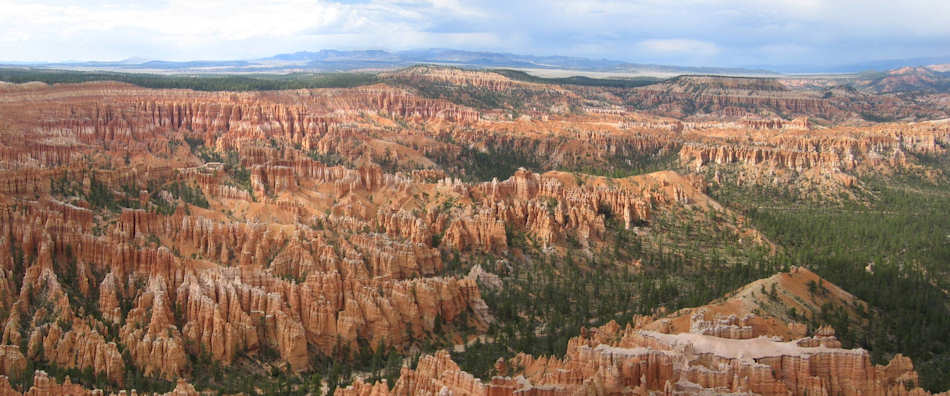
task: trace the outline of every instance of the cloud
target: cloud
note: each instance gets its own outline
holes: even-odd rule
[[[436,47],[620,59],[635,62],[733,66],[824,62],[838,64],[870,59],[950,55],[950,25],[944,19],[950,12],[950,1],[904,0],[899,7],[882,0],[677,0],[479,0],[266,0],[126,0],[0,0],[0,61],[114,60],[135,56],[167,60],[255,58],[283,52],[324,49],[382,49],[395,50]]]
[[[710,56],[718,54],[720,51],[719,47],[713,43],[699,40],[687,39],[649,39],[638,42],[638,45],[648,51],[660,53],[665,55],[674,54],[688,54],[704,56]]]

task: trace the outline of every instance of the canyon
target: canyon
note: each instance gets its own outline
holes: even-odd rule
[[[195,384],[208,364],[236,371],[305,373],[320,369],[321,359],[356,360],[367,354],[419,352],[423,345],[464,345],[503,325],[489,303],[518,263],[571,260],[607,261],[616,272],[648,273],[657,270],[617,251],[620,238],[634,238],[646,249],[660,251],[689,236],[672,235],[671,217],[728,240],[730,246],[773,252],[780,249],[741,212],[712,198],[711,191],[722,184],[764,189],[792,185],[802,197],[829,200],[865,194],[868,176],[905,174],[937,181],[945,175],[930,165],[950,148],[948,109],[894,96],[853,93],[826,97],[769,79],[683,77],[634,89],[521,82],[496,73],[421,65],[380,75],[380,82],[362,87],[243,92],[148,89],[116,82],[0,85],[0,310],[4,318],[0,348],[0,395],[146,394],[139,386],[145,378],[167,385],[169,395],[198,395]],[[395,384],[357,380],[336,395],[503,395],[760,393],[923,395],[912,360],[898,353],[885,365],[874,365],[867,350],[843,347],[829,326],[813,327],[787,312],[816,313],[825,303],[847,312],[859,328],[868,305],[805,268],[794,267],[704,306],[635,317],[628,323],[579,328],[561,356],[516,355],[496,361],[494,378],[484,380],[464,371],[446,350],[433,351],[402,367]],[[831,294],[820,299],[803,293],[808,282],[821,282]],[[761,305],[762,288],[781,294],[772,306]],[[868,112],[893,121],[867,121]]]
[[[758,324],[776,321],[774,317],[760,317],[747,312],[739,321],[734,313],[717,312],[711,328],[703,317],[711,314],[710,307],[695,308],[691,329],[681,329],[671,325],[675,318],[638,317],[624,328],[613,321],[599,328],[582,329],[581,335],[570,340],[564,358],[519,354],[510,359],[500,359],[496,364],[499,374],[486,383],[461,370],[444,351],[422,357],[415,371],[404,367],[392,390],[385,384],[369,384],[359,381],[336,394],[347,396],[385,395],[522,395],[653,394],[676,395],[699,394],[750,394],[773,395],[840,394],[922,395],[928,393],[917,387],[917,376],[908,357],[897,355],[885,366],[871,364],[867,351],[842,349],[832,329],[820,328],[813,335],[797,334],[790,337]],[[781,282],[784,295],[817,277],[806,269],[794,268],[789,272],[759,282]],[[734,297],[723,303],[730,306],[743,298]],[[851,304],[854,296],[841,296],[850,299],[841,303]],[[796,295],[800,300],[808,295]]]

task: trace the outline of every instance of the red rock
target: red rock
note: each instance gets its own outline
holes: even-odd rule
[[[26,359],[17,346],[13,345],[2,345],[0,348],[0,374],[10,377],[20,374],[26,367],[27,363]]]

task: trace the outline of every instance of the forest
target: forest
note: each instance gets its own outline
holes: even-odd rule
[[[735,234],[717,225],[726,219],[715,216],[697,218],[694,213],[674,212],[653,219],[651,225],[663,239],[649,238],[624,229],[616,218],[606,211],[610,249],[590,257],[568,250],[563,258],[545,253],[538,242],[516,228],[506,230],[512,255],[463,254],[442,249],[446,274],[463,276],[477,263],[503,279],[503,288],[483,287],[483,297],[497,320],[483,333],[445,323],[426,340],[419,340],[413,348],[398,350],[363,345],[358,351],[339,351],[336,357],[315,357],[311,370],[297,374],[266,365],[267,356],[243,359],[257,368],[222,367],[206,357],[193,356],[192,366],[213,374],[196,382],[202,388],[253,393],[253,383],[266,383],[264,390],[296,392],[328,384],[331,389],[348,384],[357,374],[389,379],[391,385],[406,358],[411,363],[422,354],[453,347],[460,338],[471,340],[463,351],[453,352],[453,358],[463,369],[483,379],[492,378],[495,360],[522,352],[534,355],[562,356],[570,338],[578,335],[583,327],[596,327],[613,320],[625,325],[635,316],[702,305],[757,279],[765,278],[794,265],[809,268],[870,304],[867,328],[859,328],[830,309],[806,320],[810,328],[832,324],[845,346],[867,348],[875,364],[884,364],[897,352],[913,357],[924,388],[934,390],[950,388],[950,380],[944,374],[950,371],[950,308],[946,303],[950,265],[950,185],[944,180],[923,180],[913,175],[897,175],[886,179],[866,177],[861,183],[869,188],[853,200],[826,201],[802,199],[794,189],[743,187],[727,182],[713,185],[709,195],[745,216],[781,250],[771,253],[755,246],[734,245]],[[484,153],[470,149],[450,163],[470,180],[506,179],[520,163],[540,168],[518,153]],[[148,188],[165,192],[197,207],[207,207],[206,199],[196,187],[178,182]],[[88,201],[95,207],[114,210],[128,205],[121,196],[115,198],[93,176]],[[108,389],[108,384],[95,376],[36,364],[55,376],[70,375],[86,384]],[[239,167],[235,152],[209,159],[227,162],[228,173],[240,184],[247,184],[247,170]],[[151,380],[130,369],[128,380],[140,389],[165,390],[171,383]],[[54,194],[67,195],[77,188],[63,177],[51,185]],[[668,166],[672,161],[664,156],[639,160],[644,168]],[[159,213],[169,214],[175,210],[155,194],[151,202]],[[199,141],[188,142],[196,155],[208,155]],[[643,271],[625,264],[639,258]]]
[[[249,75],[168,75],[141,73],[91,72],[45,69],[9,68],[0,68],[0,80],[15,83],[21,83],[37,81],[49,84],[74,83],[97,81],[119,81],[147,88],[166,89],[189,89],[201,91],[247,91],[353,87],[375,83],[377,79],[376,74],[355,72],[323,73],[259,74]]]
[[[621,78],[594,78],[583,76],[577,76],[553,78],[547,78],[532,75],[520,70],[502,69],[495,69],[491,71],[505,76],[514,80],[539,83],[554,84],[566,84],[584,86],[609,87],[612,88],[632,88],[649,85],[661,81],[661,79],[653,77]]]
[[[857,200],[835,202],[801,199],[778,190],[771,193],[724,184],[711,191],[714,197],[747,215],[756,227],[784,249],[771,259],[780,266],[797,265],[806,267],[870,304],[872,310],[868,312],[869,330],[847,329],[848,322],[829,321],[846,346],[868,348],[875,363],[882,364],[897,352],[913,358],[923,388],[935,391],[950,388],[950,327],[950,308],[947,304],[947,292],[950,288],[950,184],[944,179],[930,180],[906,174],[887,178],[867,177],[862,182],[870,189]],[[947,163],[938,164],[946,173]]]
[[[597,176],[612,187],[618,179],[667,169],[697,178],[681,191],[697,192],[674,204],[658,203],[626,229],[623,216],[595,200],[587,214],[604,230],[595,239],[564,231],[551,249],[523,224],[504,226],[504,250],[452,248],[445,242],[446,232],[426,234],[422,243],[442,264],[436,275],[463,279],[477,265],[498,276],[500,285],[480,284],[478,290],[495,320],[484,328],[469,328],[466,311],[452,322],[435,317],[435,328],[398,346],[372,345],[362,337],[346,348],[340,340],[331,354],[308,345],[309,367],[294,373],[272,344],[239,351],[232,365],[224,365],[195,343],[188,344],[188,380],[199,389],[225,394],[298,394],[331,392],[359,378],[371,382],[384,379],[392,387],[404,365],[413,368],[420,356],[446,348],[462,369],[485,381],[493,378],[496,360],[524,353],[536,356],[563,356],[570,338],[614,320],[624,327],[638,315],[662,316],[678,309],[705,305],[749,283],[800,265],[869,303],[857,322],[830,304],[812,312],[789,312],[789,316],[804,323],[810,332],[830,324],[845,348],[867,348],[874,364],[885,364],[899,352],[912,358],[923,388],[936,392],[950,388],[950,304],[950,159],[909,153],[911,163],[938,170],[924,175],[909,167],[888,173],[854,173],[855,185],[828,193],[793,182],[739,183],[740,164],[707,164],[705,173],[694,173],[679,161],[680,143],[632,152],[621,150],[593,158],[558,162],[540,154],[543,141],[478,145],[454,140],[451,133],[432,134],[431,140],[459,150],[433,149],[422,154],[447,175],[471,183],[507,179],[521,167],[535,172],[562,171],[579,186]],[[49,201],[68,203],[97,214],[91,233],[101,237],[124,209],[140,209],[163,216],[212,212],[219,219],[235,219],[233,208],[220,208],[213,190],[178,176],[125,179],[111,186],[108,172],[85,168],[74,172],[50,173]],[[225,145],[213,145],[190,130],[158,144],[169,152],[188,152],[193,163],[218,163],[216,180],[249,198],[237,208],[278,202],[283,192],[260,181],[264,172],[246,154],[266,152],[290,158],[293,152],[322,164],[354,168],[365,159],[388,173],[407,171],[387,148],[382,159],[371,155],[357,161],[333,150],[264,136],[251,151]],[[41,81],[50,84],[115,80],[152,88],[179,88],[209,91],[234,91],[361,86],[381,81],[376,75],[360,73],[196,76],[16,69],[0,69],[0,80],[16,82]],[[171,391],[175,383],[147,376],[118,342],[125,369],[121,384],[91,370],[66,369],[41,358],[31,360],[25,374],[41,369],[60,382],[67,376],[75,383],[107,390]],[[528,89],[503,93],[416,82],[411,88],[428,98],[441,98],[480,108],[504,108],[509,123],[538,93]],[[69,302],[97,323],[106,323],[97,307],[98,289],[84,299],[89,284],[102,284],[105,273],[80,274],[70,246],[52,258]],[[497,72],[519,81],[628,89],[649,82],[637,80],[544,79],[509,69]],[[11,285],[20,290],[26,272],[38,258],[10,242]],[[309,218],[290,218],[311,230],[335,232],[330,209]],[[142,233],[130,246],[160,248],[164,242],[159,235]],[[726,207],[715,211],[686,202],[704,193]],[[393,118],[394,125],[414,133],[428,126],[410,119]],[[308,282],[307,272],[275,275],[290,285]],[[16,389],[26,390],[33,379],[27,374],[9,379]],[[469,195],[432,203],[445,212]],[[117,341],[118,326],[102,324],[105,340]],[[741,231],[758,231],[768,243],[748,241]],[[134,304],[130,297],[117,302],[124,318]],[[170,248],[171,255],[201,259],[201,254]],[[827,289],[822,282],[808,284],[809,293],[820,294]],[[176,305],[174,325],[186,323]],[[553,213],[559,198],[541,204]],[[39,323],[68,329],[73,323]],[[486,207],[473,198],[473,212]],[[423,205],[415,211],[440,214]],[[135,290],[144,279],[129,279]],[[43,309],[50,301],[35,301]],[[125,166],[135,161],[126,154]],[[266,262],[271,265],[278,250]]]

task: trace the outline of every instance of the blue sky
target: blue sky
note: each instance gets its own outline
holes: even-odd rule
[[[684,0],[680,1],[538,0],[364,0],[352,1],[274,0],[238,1],[160,0],[22,1],[0,0],[0,61],[117,60],[132,57],[171,60],[219,59],[246,59],[304,50],[335,49],[374,49],[397,50],[439,47],[543,55],[563,55],[614,59],[642,63],[717,66],[778,65],[836,65],[876,60],[950,55],[950,1],[806,0]]]

